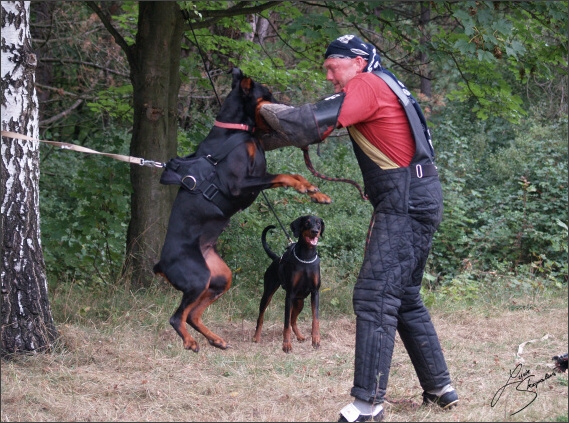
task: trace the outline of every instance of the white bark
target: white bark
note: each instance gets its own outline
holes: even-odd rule
[[[2,320],[1,324],[2,352],[9,353],[50,349],[55,332],[47,295],[47,281],[40,238],[39,187],[39,143],[14,139],[2,136],[1,152],[0,187],[2,191],[0,200],[2,249],[1,254],[1,270]],[[30,44],[31,37],[29,30],[30,1],[1,1],[2,22],[1,43],[2,101],[1,106],[1,126],[3,130],[39,138],[39,119],[37,95],[35,89],[35,72],[37,61]]]

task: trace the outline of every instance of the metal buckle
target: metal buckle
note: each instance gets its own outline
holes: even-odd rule
[[[421,165],[419,164],[417,164],[416,167],[416,172],[417,178],[422,178],[423,176],[423,170]]]
[[[187,190],[193,191],[196,187],[197,183],[196,179],[192,176],[191,175],[187,175],[183,177],[181,183],[189,189]],[[193,187],[190,188],[187,184],[186,186],[184,182],[188,178],[192,180],[193,180]]]
[[[160,168],[165,167],[165,163],[158,162],[150,160],[140,159],[140,164],[141,166],[156,167]]]
[[[212,200],[219,191],[219,189],[215,184],[212,184],[203,192],[203,196],[210,201],[212,201]]]

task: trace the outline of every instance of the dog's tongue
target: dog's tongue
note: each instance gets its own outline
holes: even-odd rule
[[[307,244],[308,243],[312,245],[315,246],[318,244],[318,237],[310,238],[311,237],[306,237]]]

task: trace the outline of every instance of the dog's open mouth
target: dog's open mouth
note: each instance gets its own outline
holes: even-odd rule
[[[318,243],[318,236],[312,237],[306,236],[305,239],[306,243],[311,245],[316,246]]]

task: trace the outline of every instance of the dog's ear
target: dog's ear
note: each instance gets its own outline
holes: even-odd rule
[[[243,92],[247,95],[251,92],[253,87],[253,83],[252,79],[247,77],[243,77],[240,82],[240,85]]]
[[[306,216],[301,216],[293,221],[290,225],[290,229],[292,230],[294,238],[298,238],[300,236],[302,227],[302,223],[305,217]]]
[[[320,218],[321,229],[320,233],[320,237],[323,237],[325,227],[324,220]]]
[[[243,73],[242,72],[239,68],[235,67],[231,69],[232,79],[232,89],[234,89],[236,87],[243,77]]]

